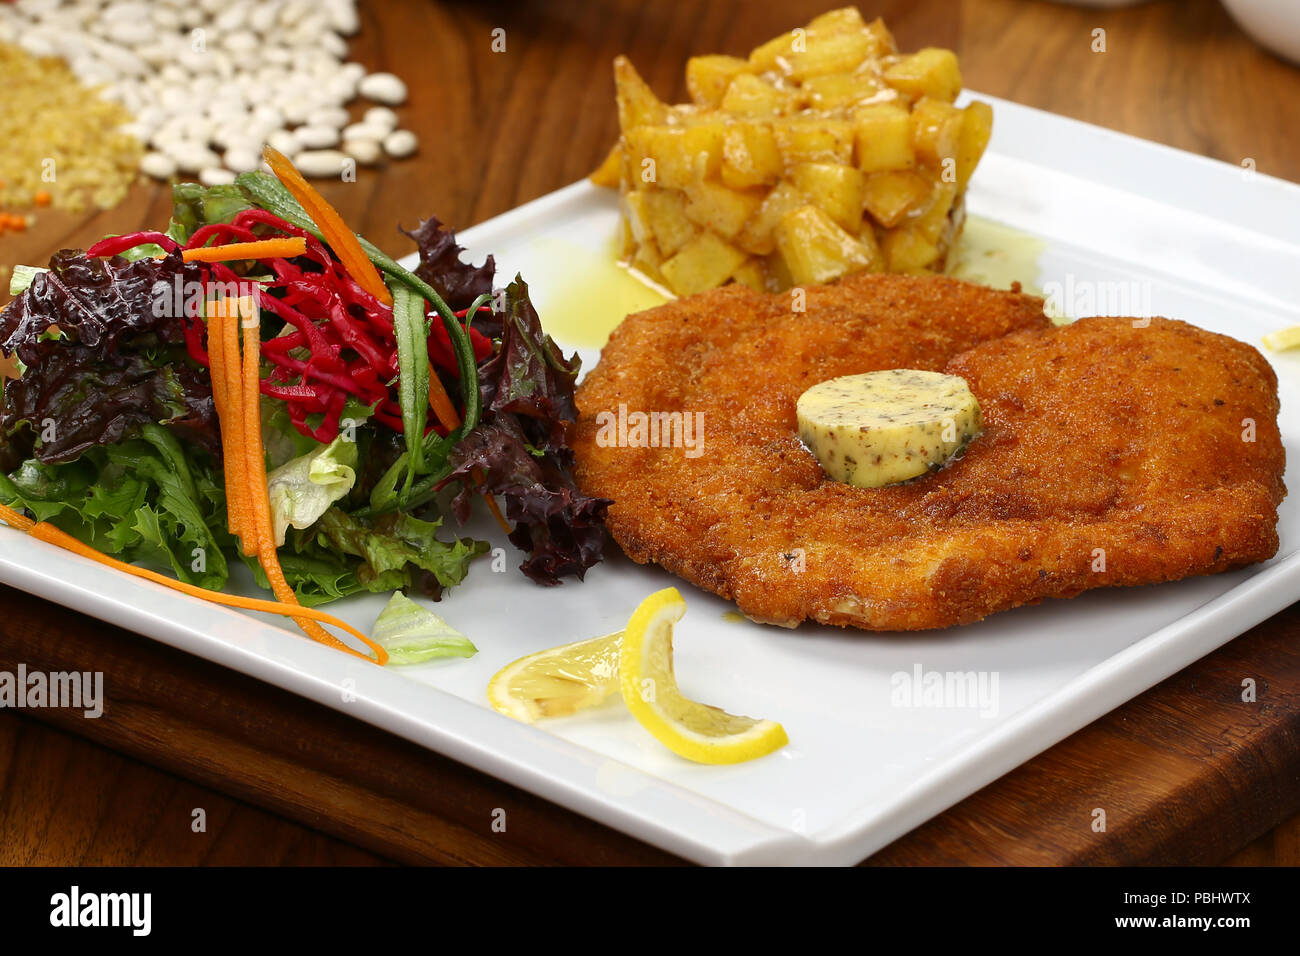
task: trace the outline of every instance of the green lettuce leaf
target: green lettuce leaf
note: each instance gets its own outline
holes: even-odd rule
[[[431,659],[447,657],[473,657],[478,649],[465,635],[453,628],[437,615],[407,597],[399,591],[395,593],[377,619],[371,637],[389,653],[389,663],[399,665],[417,664]]]
[[[358,445],[342,435],[327,446],[320,446],[314,451],[291,460],[273,471],[268,477],[271,517],[277,547],[284,545],[288,527],[304,530],[311,527],[333,504],[346,496],[357,482]]]

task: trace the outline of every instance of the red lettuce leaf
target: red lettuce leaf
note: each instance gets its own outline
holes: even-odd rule
[[[453,311],[468,309],[480,295],[492,295],[495,264],[493,256],[489,255],[482,265],[476,267],[462,261],[460,257],[465,249],[456,243],[454,231],[444,228],[439,219],[432,218],[421,220],[414,231],[399,230],[417,243],[420,264],[414,271],[415,275],[434,287]],[[475,318],[473,324],[490,337],[495,337],[500,331],[484,325],[482,320]]]
[[[6,383],[0,408],[0,440],[46,464],[72,461],[93,446],[114,444],[137,434],[142,425],[153,422],[172,426],[187,438],[215,452],[220,451],[209,373],[188,359],[185,348],[186,294],[201,288],[203,272],[174,253],[162,259],[91,258],[78,251],[62,250],[50,259],[50,271],[37,274],[29,288],[0,313],[0,354],[17,355],[27,368],[20,379]],[[47,334],[56,325],[60,334]]]

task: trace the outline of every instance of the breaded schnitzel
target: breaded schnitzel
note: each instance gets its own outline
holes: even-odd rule
[[[1043,319],[1039,300],[944,279],[867,276],[808,291],[808,313],[791,315],[788,298],[726,288],[628,317],[578,392],[577,480],[585,493],[613,498],[607,527],[634,561],[655,562],[699,586],[731,599],[754,620],[792,626],[806,619],[873,630],[913,630],[969,623],[1004,609],[1104,586],[1143,584],[1211,573],[1267,559],[1277,550],[1276,509],[1285,493],[1275,374],[1259,352],[1241,342],[1176,321],[1093,318],[1055,329]],[[984,431],[952,465],[908,483],[867,490],[832,481],[796,436],[795,400],[810,385],[839,375],[896,367],[942,370],[966,378],[983,408]],[[675,447],[601,447],[597,414],[621,405],[633,410],[703,412],[702,453],[692,459]]]

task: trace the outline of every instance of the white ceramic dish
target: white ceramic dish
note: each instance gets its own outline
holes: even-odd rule
[[[1001,614],[972,627],[902,636],[804,627],[794,632],[724,619],[728,604],[615,554],[583,583],[538,589],[513,570],[501,575],[482,565],[438,609],[482,648],[475,659],[382,670],[321,647],[273,622],[188,599],[0,529],[0,581],[121,625],[353,715],[687,858],[711,864],[850,864],[862,858],[1123,702],[1291,603],[1300,590],[1300,503],[1293,496],[1280,509],[1280,554],[1268,563],[1233,573],[1147,588],[1105,591]],[[1042,237],[1038,282],[1142,282],[1154,309],[1254,343],[1268,330],[1300,321],[1300,187],[995,99],[996,135],[969,194],[970,212]],[[781,720],[791,745],[760,761],[729,767],[697,766],[678,759],[643,732],[620,705],[538,726],[521,725],[490,710],[482,691],[501,665],[532,650],[616,630],[646,593],[669,584],[681,585],[689,606],[677,636],[677,672],[686,693],[738,712]],[[554,241],[605,255],[617,218],[613,195],[578,183],[463,233],[473,257],[496,253],[502,275],[524,270],[543,305],[562,277],[554,262]],[[977,672],[998,680],[996,714],[965,707],[911,708],[891,704],[892,676],[922,672]],[[1273,356],[1281,381],[1283,438],[1289,448],[1300,449],[1300,357]],[[338,605],[340,615],[368,628],[383,602],[372,596]]]

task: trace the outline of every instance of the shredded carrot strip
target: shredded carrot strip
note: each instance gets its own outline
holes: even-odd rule
[[[502,529],[508,534],[512,533],[513,529],[503,515],[493,495],[489,492],[484,492],[484,498],[489,510],[493,515]]]
[[[430,405],[442,426],[449,432],[459,427],[462,421],[435,370],[431,362],[429,368],[429,399]]]
[[[253,316],[253,302],[247,298],[240,300],[240,313],[245,316],[243,323],[243,382],[242,396],[245,430],[242,449],[245,465],[245,477],[251,523],[245,546],[251,541],[254,545],[258,559],[278,600],[287,605],[298,605],[297,596],[285,578],[278,557],[270,510],[264,447],[261,437],[260,410],[260,328]],[[295,622],[309,637],[328,646],[352,652],[348,647],[311,619],[295,617]],[[377,661],[382,665],[387,659],[387,653],[381,646],[363,636],[359,639],[373,650]]]
[[[183,250],[182,255],[183,261],[219,262],[271,258],[289,258],[304,254],[306,250],[306,240],[300,236],[289,238],[274,238],[256,241],[232,243],[216,246],[206,246]]]
[[[287,157],[269,145],[264,148],[264,157],[274,174],[298,201],[316,225],[345,268],[360,286],[385,305],[391,306],[393,301],[390,293],[375,267],[363,250],[354,232],[347,227],[338,213],[298,171]]]
[[[247,556],[258,554],[249,496],[250,488],[246,462],[243,452],[246,442],[246,404],[241,395],[242,381],[238,335],[238,308],[231,310],[224,301],[214,304],[222,344],[223,372],[220,385],[225,393],[229,420],[222,422],[223,449],[226,463],[226,490],[229,529],[239,538],[242,553]],[[254,420],[260,431],[260,411]],[[218,383],[214,380],[214,392]]]
[[[220,605],[282,616],[304,617],[339,629],[374,647],[365,635],[345,622],[317,609],[227,594],[198,587],[147,569],[128,564],[103,554],[54,526],[44,522],[35,522],[0,504],[0,520],[45,542],[135,577],[151,581],[176,591]],[[378,664],[386,663],[387,654],[379,647]],[[344,645],[343,650],[367,660],[371,659]]]
[[[208,337],[209,365],[215,405],[223,437],[237,431],[232,415],[239,414],[242,419],[242,405],[232,405],[228,389],[229,371],[224,332],[224,301],[210,303],[209,312]],[[242,537],[242,513],[236,498],[243,483],[243,461],[232,454],[223,454],[224,463],[224,482],[227,500],[227,524],[232,535]]]

